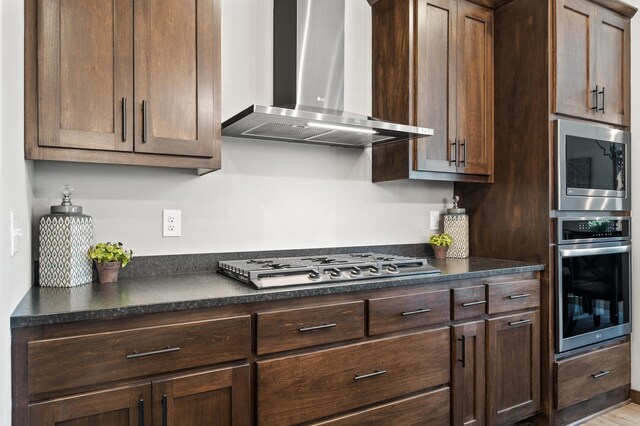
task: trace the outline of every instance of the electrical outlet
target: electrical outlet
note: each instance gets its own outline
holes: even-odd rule
[[[10,256],[14,256],[18,253],[19,249],[19,237],[23,236],[22,229],[18,227],[17,212],[14,210],[10,210],[10,230],[11,234],[10,251]]]
[[[162,237],[181,237],[181,210],[163,210],[162,231]]]
[[[440,226],[440,212],[438,211],[431,211],[430,214],[430,230],[439,230]]]

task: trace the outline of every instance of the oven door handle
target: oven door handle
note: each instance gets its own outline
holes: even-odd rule
[[[631,244],[626,245],[611,247],[605,247],[582,249],[583,248],[575,249],[559,249],[560,256],[565,257],[585,256],[598,255],[606,255],[611,254],[626,253],[631,252]]]

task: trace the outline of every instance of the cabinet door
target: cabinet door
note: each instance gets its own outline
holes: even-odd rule
[[[153,412],[154,425],[162,426],[169,425],[249,425],[251,408],[250,395],[250,382],[249,365],[243,366],[182,375],[152,382],[152,388],[154,405]]]
[[[455,144],[456,132],[456,55],[457,49],[456,32],[457,2],[453,0],[420,0],[418,4],[417,47],[415,54],[417,59],[417,74],[415,81],[417,95],[416,102],[416,125],[434,129],[434,136],[418,139],[414,145],[414,168],[419,171],[456,172]]]
[[[216,142],[220,138],[218,77],[220,50],[219,44],[220,38],[218,26],[213,24],[219,19],[219,0],[191,0],[177,1],[155,0],[140,0],[135,2],[136,51],[135,68],[136,101],[135,108],[136,139],[135,152],[209,157],[213,156]]]
[[[38,3],[38,140],[39,146],[89,149],[94,150],[133,151],[133,117],[132,113],[133,89],[133,0],[103,0],[85,1],[63,0],[43,0]]]
[[[457,75],[458,81],[457,95],[458,155],[458,173],[488,175],[493,171],[493,12],[475,4],[460,1],[457,27],[458,47]]]
[[[630,20],[623,18],[604,8],[598,6],[596,25],[596,74],[599,87],[599,101],[598,119],[612,124],[623,125],[630,125]]]
[[[452,406],[451,410],[452,416],[452,425],[481,426],[485,424],[485,327],[484,320],[452,327]]]
[[[555,76],[555,112],[563,114],[591,119],[596,119],[596,95],[595,91],[597,83],[595,69],[596,47],[596,29],[595,6],[587,0],[558,0],[556,5]]]
[[[86,425],[99,426],[134,426],[151,425],[151,388],[150,383],[138,385],[126,386],[66,397],[29,405],[29,424],[35,426],[52,426],[56,425],[73,426],[82,426]]]
[[[539,311],[523,313],[487,320],[487,358],[488,362],[487,375],[487,423],[492,425],[514,423],[536,413],[540,407],[540,348]]]

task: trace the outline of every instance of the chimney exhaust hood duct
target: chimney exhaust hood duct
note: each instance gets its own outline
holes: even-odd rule
[[[274,0],[273,79],[274,106],[253,105],[223,123],[222,136],[243,138],[362,148],[378,143],[399,141],[434,135],[432,129],[392,123],[350,113],[344,111],[344,60],[345,0]]]

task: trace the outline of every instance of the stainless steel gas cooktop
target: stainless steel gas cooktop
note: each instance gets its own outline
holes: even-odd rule
[[[386,279],[397,276],[432,274],[441,273],[438,269],[428,264],[426,259],[371,253],[347,254],[274,258],[224,261],[219,262],[218,271],[235,279],[254,285],[257,289],[289,286],[340,282],[367,279]]]

